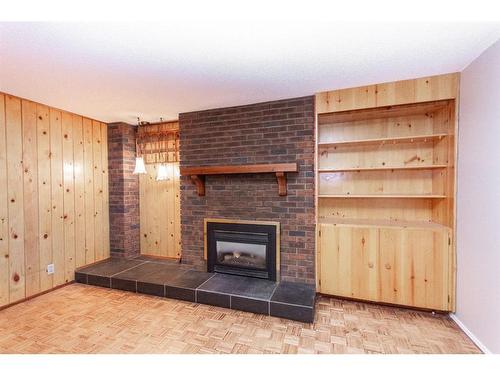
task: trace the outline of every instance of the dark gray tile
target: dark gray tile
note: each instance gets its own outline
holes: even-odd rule
[[[179,269],[176,265],[170,265],[159,263],[153,263],[147,262],[141,264],[137,266],[114,275],[115,278],[130,280],[134,280],[152,283],[162,284],[166,281],[177,276],[184,271]]]
[[[214,276],[200,286],[199,290],[229,294],[234,294],[234,293],[238,287],[245,283],[248,278],[246,277],[224,274],[217,274],[217,272]]]
[[[195,289],[191,288],[185,288],[169,286],[166,286],[165,289],[166,297],[169,298],[178,299],[187,301],[191,302],[195,302],[196,301],[195,294]]]
[[[199,303],[213,305],[226,308],[230,308],[230,295],[209,292],[198,290],[196,293],[196,302]]]
[[[314,320],[314,308],[310,307],[301,306],[295,305],[291,305],[283,303],[271,302],[270,305],[270,315],[273,316],[293,320],[309,323],[312,323]]]
[[[215,274],[199,271],[193,270],[189,270],[179,275],[173,279],[168,281],[166,285],[175,287],[193,289],[197,288],[211,278]]]
[[[136,285],[136,281],[134,280],[129,280],[117,278],[111,278],[111,288],[134,292],[138,291],[137,290]]]
[[[271,302],[278,302],[309,307],[313,307],[315,300],[315,287],[314,285],[298,283],[286,282],[281,282],[276,289],[273,295],[272,294]]]
[[[82,283],[87,284],[87,274],[79,272],[75,272],[75,281],[78,283]]]
[[[231,309],[233,309],[267,315],[269,315],[269,303],[268,301],[252,299],[236,296],[231,296]]]
[[[145,282],[164,285],[169,284],[174,280],[183,275],[186,271],[176,266],[172,266],[162,264],[153,264],[160,267],[160,271],[145,274],[138,279]],[[149,265],[153,265],[152,263]]]
[[[102,262],[85,267],[78,270],[78,272],[83,273],[90,275],[108,276],[109,277],[119,273],[143,263],[143,261],[139,261],[123,259],[119,258],[111,258]]]
[[[269,300],[277,285],[275,282],[267,280],[255,278],[224,274],[216,274],[198,289],[207,291],[216,292],[265,300]]]
[[[87,274],[87,283],[90,285],[100,286],[110,288],[110,279],[109,277],[96,275],[89,274],[88,276]]]
[[[137,284],[137,292],[140,293],[162,297],[165,297],[165,288],[163,284],[157,284],[138,281]]]
[[[151,262],[153,263],[157,263],[173,265],[180,265],[179,261],[174,259],[166,259],[153,257],[145,255],[141,255],[141,256],[134,258],[133,257],[134,260]]]
[[[238,285],[235,294],[240,296],[249,297],[256,299],[266,300],[269,301],[278,284],[275,282],[268,280],[253,278],[249,278],[242,284]]]

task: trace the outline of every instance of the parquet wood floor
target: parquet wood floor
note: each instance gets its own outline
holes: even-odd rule
[[[480,353],[477,348],[449,317],[410,310],[321,297],[317,300],[315,324],[300,323],[272,317],[169,299],[160,298],[79,284],[73,284],[63,288],[0,311],[0,353]]]

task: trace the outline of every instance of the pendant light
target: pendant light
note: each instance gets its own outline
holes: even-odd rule
[[[166,181],[170,180],[168,176],[167,167],[167,165],[165,164],[160,164],[159,166],[156,180],[159,181]]]
[[[137,156],[135,162],[135,167],[133,173],[134,174],[147,174],[147,172],[145,166],[144,160],[141,154],[141,146],[137,144],[139,143],[137,141],[137,136],[136,139],[136,150]],[[140,118],[138,116],[138,124],[137,133],[139,133],[140,122]]]
[[[140,157],[136,157],[135,166],[133,173],[134,174],[146,174],[147,172],[145,166],[144,160],[142,156]]]

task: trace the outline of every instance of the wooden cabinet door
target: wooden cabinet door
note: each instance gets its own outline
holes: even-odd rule
[[[320,249],[321,253],[320,272],[320,291],[327,294],[373,300],[378,300],[377,273],[377,256],[378,230],[373,228],[339,227],[332,225],[320,225]]]
[[[422,229],[384,228],[366,228],[320,224],[320,293],[380,302],[419,307],[445,311],[450,309],[449,302],[449,282],[450,262],[448,238],[450,233],[446,230],[438,231]]]
[[[449,278],[450,261],[449,256],[448,231],[439,231],[412,229],[380,229],[379,253],[380,263],[379,267],[380,283],[380,301],[398,304],[440,310],[448,310]]]
[[[400,288],[402,292],[402,304],[440,310],[448,310],[449,278],[449,270],[448,231],[403,230],[401,257],[401,271]]]
[[[379,297],[378,278],[378,242],[379,230],[376,228],[354,228],[341,228],[349,233],[351,238],[350,246],[351,256],[351,296],[355,298],[378,301]]]
[[[379,295],[380,301],[388,303],[400,304],[402,303],[400,279],[401,277],[401,252],[403,231],[400,229],[391,229],[381,228],[379,231],[379,265],[378,269],[379,275]]]
[[[319,239],[320,251],[320,292],[325,294],[352,297],[351,276],[351,245],[350,228],[342,228],[331,225],[320,225],[320,235]]]

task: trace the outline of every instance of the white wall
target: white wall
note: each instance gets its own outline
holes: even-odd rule
[[[486,349],[494,353],[500,353],[500,41],[498,41],[462,71],[460,91],[460,109],[458,151],[457,226],[457,305],[455,316]]]

